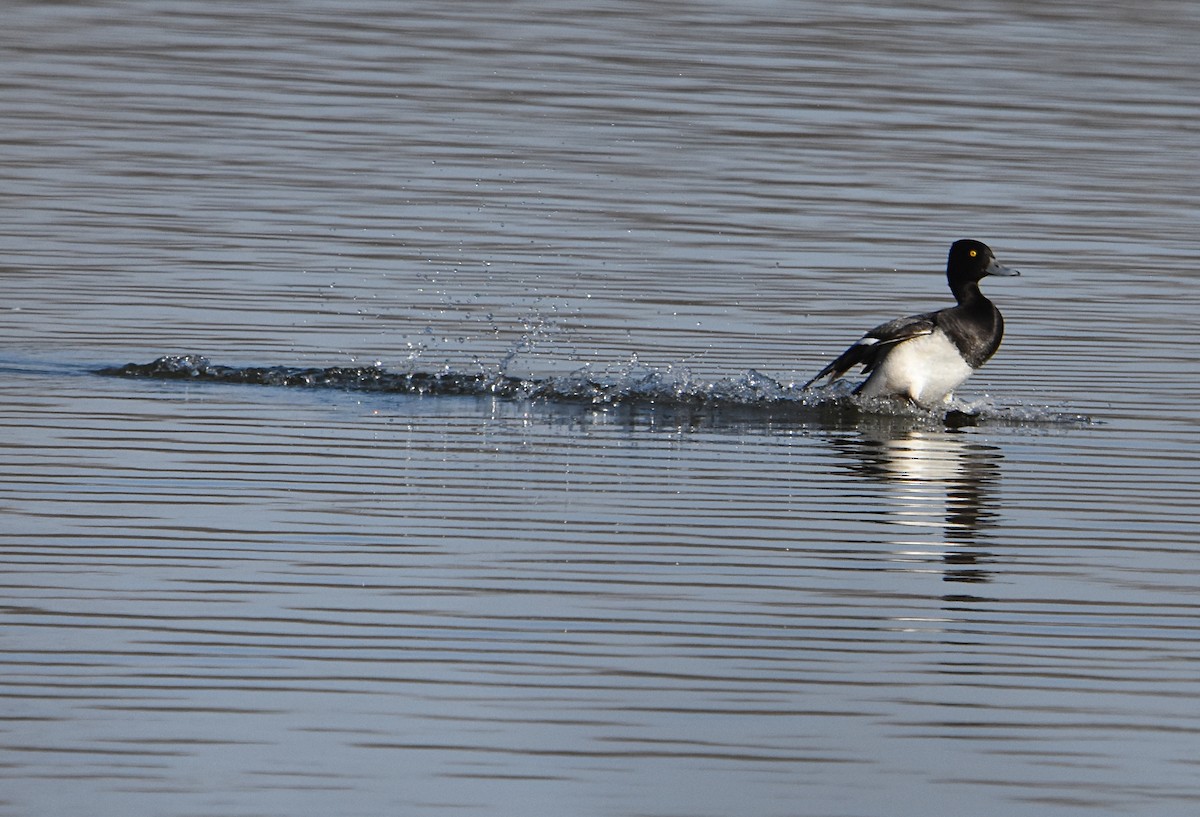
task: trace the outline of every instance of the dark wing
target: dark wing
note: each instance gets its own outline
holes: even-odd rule
[[[870,373],[896,344],[919,336],[931,334],[936,326],[937,313],[926,313],[896,319],[871,329],[858,341],[823,369],[802,388],[807,389],[819,380],[827,376],[832,380],[839,378],[856,365],[862,365],[864,373]]]

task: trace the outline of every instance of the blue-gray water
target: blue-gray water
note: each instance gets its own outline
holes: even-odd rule
[[[1200,804],[1200,576],[1196,238],[1200,175],[1195,59],[1200,10],[1195,4],[877,3],[282,2],[7,3],[0,28],[0,582],[0,815],[648,815],[1192,815]],[[804,381],[863,330],[893,316],[945,305],[945,250],[960,236],[983,239],[1023,277],[984,282],[1009,322],[1002,350],[958,395],[983,421],[957,430],[912,418],[611,405],[99,377],[96,369],[188,353],[228,366],[365,367],[405,373],[592,379],[643,392],[735,393]]]

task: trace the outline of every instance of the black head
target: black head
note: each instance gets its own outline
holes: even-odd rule
[[[951,282],[978,281],[988,275],[1007,276],[1020,275],[1019,271],[1000,265],[996,260],[992,251],[986,244],[973,240],[965,239],[954,242],[950,250],[947,266],[947,275]]]

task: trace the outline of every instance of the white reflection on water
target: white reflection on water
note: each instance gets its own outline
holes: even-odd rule
[[[978,441],[976,436],[959,431],[906,427],[893,421],[873,422],[868,418],[860,426],[860,433],[837,447],[855,473],[887,486],[887,518],[903,535],[891,541],[895,561],[918,570],[941,570],[946,581],[979,582],[989,581],[989,571],[982,567],[991,554],[979,549],[989,541],[989,531],[1001,512],[999,490],[1003,459],[1002,448]]]

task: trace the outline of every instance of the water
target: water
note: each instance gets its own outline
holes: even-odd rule
[[[121,5],[10,3],[4,11],[0,185],[0,515],[0,815],[198,815],[927,815],[1193,814],[1200,799],[1198,556],[1195,226],[1200,180],[1193,65],[1200,15],[1192,4],[886,4],[204,3],[145,0]],[[867,412],[794,391],[836,353],[880,320],[945,304],[944,253],[958,237],[982,238],[1024,276],[984,283],[1009,323],[1000,354],[959,392],[971,424]],[[228,371],[348,372],[326,388],[100,376],[97,369],[195,354]],[[360,389],[363,378],[517,385],[512,391]]]

